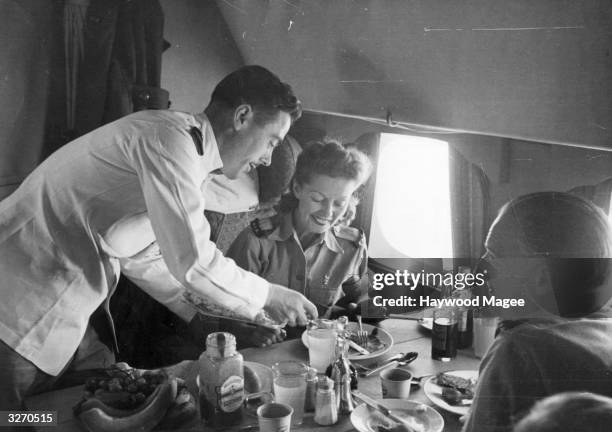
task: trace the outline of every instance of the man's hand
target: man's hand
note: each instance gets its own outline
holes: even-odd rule
[[[265,308],[274,320],[281,323],[286,323],[292,327],[298,325],[305,326],[309,319],[316,319],[318,315],[316,306],[300,293],[277,284],[270,284],[269,292],[265,304]]]
[[[286,332],[280,328],[276,329],[248,324],[231,320],[221,319],[219,323],[219,331],[227,331],[231,333],[236,337],[237,343],[240,349],[247,347],[263,347],[282,342],[286,336]]]

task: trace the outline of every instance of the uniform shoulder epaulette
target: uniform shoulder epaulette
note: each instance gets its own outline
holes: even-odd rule
[[[204,154],[203,143],[203,136],[202,132],[199,128],[195,127],[192,127],[189,131],[190,134],[192,138],[197,151],[198,155],[202,156]]]
[[[339,225],[334,228],[335,236],[341,239],[347,240],[353,243],[358,246],[365,241],[365,236],[362,230],[352,227],[344,225]]]
[[[250,227],[252,232],[258,237],[266,237],[270,234],[277,228],[280,223],[280,219],[277,214],[275,216],[259,219],[255,219],[250,222]]]

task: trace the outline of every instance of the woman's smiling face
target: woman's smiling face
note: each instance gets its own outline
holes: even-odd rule
[[[293,184],[293,192],[299,203],[294,215],[295,228],[299,235],[306,234],[320,234],[325,232],[335,225],[345,212],[352,196],[358,186],[358,181],[341,177],[333,178],[326,175],[313,174],[309,182],[302,185],[298,184]]]

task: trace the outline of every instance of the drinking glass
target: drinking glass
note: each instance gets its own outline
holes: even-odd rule
[[[333,329],[317,328],[307,330],[307,336],[310,362],[310,366],[316,369],[318,373],[325,373],[327,368],[335,359],[336,331]]]
[[[302,363],[294,361],[283,361],[274,364],[272,368],[273,372],[273,383],[275,399],[277,403],[287,404],[293,408],[293,413],[291,421],[291,425],[299,425],[302,423],[306,392],[306,379],[308,367]]]
[[[477,358],[482,358],[494,341],[498,323],[498,318],[475,311],[473,321],[473,328],[474,336],[473,343],[474,353]]]
[[[456,311],[452,308],[438,308],[434,310],[433,317],[432,342],[432,358],[436,360],[445,361],[449,361],[455,358],[457,353],[458,331],[458,324]]]

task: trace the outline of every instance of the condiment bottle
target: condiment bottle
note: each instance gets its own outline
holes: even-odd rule
[[[462,349],[468,348],[472,345],[473,337],[473,311],[471,307],[464,304],[456,307],[457,314],[458,328],[457,348]],[[472,292],[471,287],[465,286],[460,289],[456,287],[453,297],[458,301],[466,303],[472,301]],[[463,274],[464,279],[471,271],[469,267],[465,266],[459,266],[458,270],[458,274]]]
[[[340,391],[338,409],[338,413],[342,415],[348,415],[354,410],[355,406],[351,390],[351,380],[349,375],[343,375],[342,379]]]
[[[339,398],[342,379],[345,375],[349,377],[351,388],[352,390],[356,390],[358,386],[358,382],[356,369],[351,365],[348,359],[348,344],[346,338],[344,337],[344,333],[338,333],[335,350],[335,361],[326,369],[326,375],[334,381],[336,390],[336,394]]]
[[[317,370],[313,368],[308,368],[306,379],[306,391],[304,411],[307,412],[311,412],[315,410],[316,404],[317,377]]]
[[[233,334],[225,332],[217,332],[208,335],[206,342],[206,351],[199,357],[199,394],[201,415],[208,425],[214,428],[223,428],[238,424],[242,421],[242,405],[244,398],[243,358],[241,354],[236,351],[236,340]]]
[[[320,376],[317,384],[315,414],[314,420],[317,424],[325,426],[335,424],[338,420],[338,414],[336,400],[336,396],[332,380],[325,376]]]

